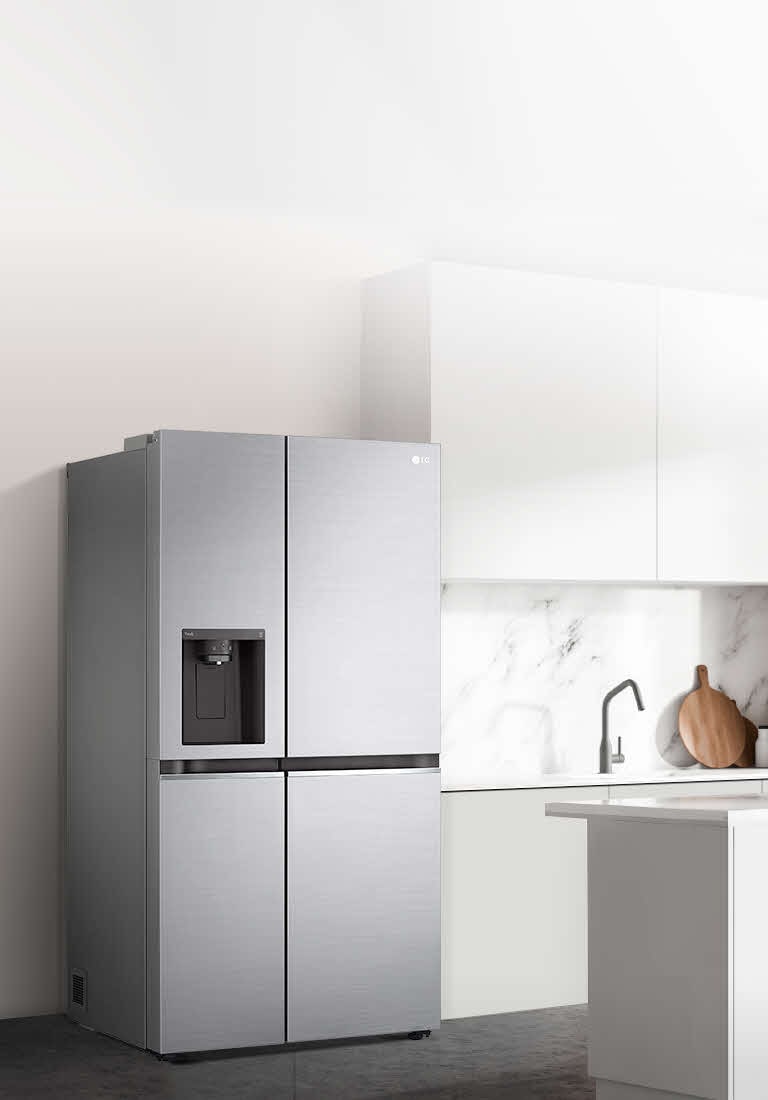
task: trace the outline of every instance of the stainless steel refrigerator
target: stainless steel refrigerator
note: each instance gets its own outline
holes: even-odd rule
[[[434,1029],[440,1019],[439,600],[439,450],[435,445],[161,430],[126,441],[124,451],[68,466],[67,645],[67,978],[69,1015],[77,1021],[160,1055]]]

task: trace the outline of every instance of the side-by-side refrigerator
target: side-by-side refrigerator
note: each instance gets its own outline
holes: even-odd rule
[[[440,1025],[440,805],[439,450],[435,445],[161,430],[126,441],[124,451],[68,466],[67,645],[67,991],[69,1016],[87,1026],[163,1055],[389,1033],[426,1032]]]

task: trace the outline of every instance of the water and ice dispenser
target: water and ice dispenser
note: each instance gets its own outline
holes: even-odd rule
[[[265,631],[186,629],[182,631],[182,743],[192,745],[265,744]]]

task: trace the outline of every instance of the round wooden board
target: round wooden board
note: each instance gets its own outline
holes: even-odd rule
[[[758,732],[758,728],[751,720],[744,716],[743,719],[746,737],[744,749],[739,757],[735,762],[736,766],[743,767],[755,767],[755,748]]]
[[[681,739],[687,750],[703,765],[713,768],[726,768],[735,763],[745,749],[746,733],[743,719],[734,702],[723,693],[710,687],[706,666],[700,665],[697,669],[701,686],[689,694],[682,703],[679,714],[678,727]]]

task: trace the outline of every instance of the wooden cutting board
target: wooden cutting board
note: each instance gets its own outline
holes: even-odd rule
[[[755,767],[755,748],[758,732],[757,726],[750,720],[744,716],[743,717],[746,738],[745,743],[745,747],[735,764],[740,767]]]
[[[734,702],[723,693],[710,687],[706,666],[700,665],[697,669],[700,687],[689,694],[682,703],[679,714],[678,727],[681,739],[688,750],[700,763],[712,768],[726,768],[735,763],[745,749],[746,733],[743,719]]]

